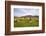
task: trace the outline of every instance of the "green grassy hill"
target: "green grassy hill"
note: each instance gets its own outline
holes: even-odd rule
[[[39,20],[38,16],[24,16],[22,17],[14,17],[14,27],[35,27],[39,26]]]

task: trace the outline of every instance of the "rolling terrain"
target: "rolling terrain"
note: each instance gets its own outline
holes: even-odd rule
[[[39,25],[39,16],[38,16],[26,15],[27,16],[22,16],[20,17],[14,16],[14,27],[38,27]]]

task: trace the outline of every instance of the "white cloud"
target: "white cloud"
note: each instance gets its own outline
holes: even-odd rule
[[[18,15],[16,16],[20,16],[31,15],[33,16],[37,15],[38,16],[39,14],[39,10],[35,9],[27,8],[29,9],[25,8],[17,8],[17,11],[15,11],[15,16]],[[19,10],[19,11],[18,12],[18,10]]]
[[[20,10],[22,11],[26,14],[23,15],[39,15],[39,12],[36,10],[28,10],[22,9],[24,10]]]

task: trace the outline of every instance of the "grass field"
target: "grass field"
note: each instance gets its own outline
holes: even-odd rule
[[[35,27],[39,26],[39,19],[36,17],[32,18],[28,17],[23,18],[25,17],[18,17],[20,18],[14,17],[14,27]]]

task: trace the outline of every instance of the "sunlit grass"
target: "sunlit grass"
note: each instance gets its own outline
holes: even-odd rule
[[[35,27],[39,26],[39,19],[37,18],[28,18],[30,19],[26,18],[14,18],[14,27]],[[15,21],[15,19],[16,19],[16,20]]]

